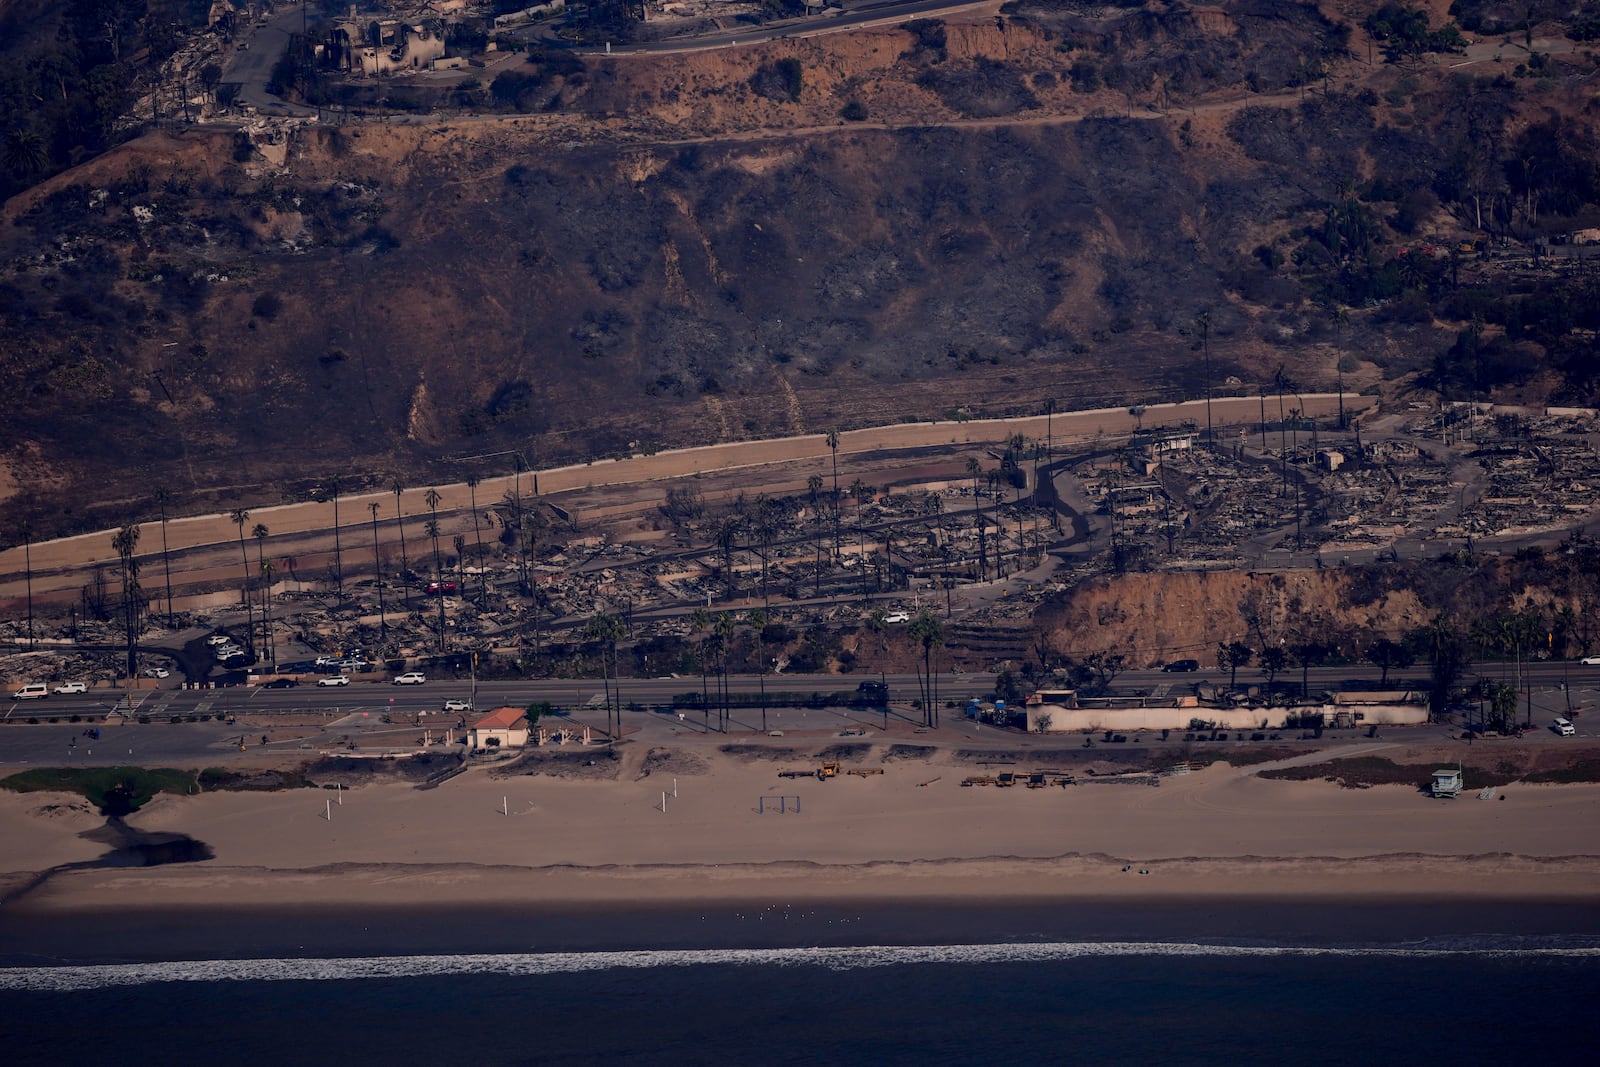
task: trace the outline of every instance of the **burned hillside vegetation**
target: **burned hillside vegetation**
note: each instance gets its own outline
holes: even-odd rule
[[[27,503],[72,528],[99,519],[44,505],[105,466],[106,455],[79,422],[119,427],[116,453],[145,480],[187,451],[191,492],[272,493],[298,478],[306,454],[338,455],[363,468],[431,469],[450,455],[521,445],[536,462],[592,458],[628,448],[881,422],[1038,410],[1041,405],[1122,406],[1262,387],[1280,367],[1304,388],[1435,389],[1449,396],[1598,402],[1594,279],[1581,244],[1600,224],[1590,60],[1578,47],[1505,62],[1414,7],[1373,4],[1343,15],[1305,4],[1078,6],[1019,0],[996,19],[924,19],[901,28],[622,63],[531,52],[478,81],[486,109],[538,111],[538,119],[389,123],[345,106],[322,123],[152,131],[8,201],[0,282],[0,386],[29,400],[14,420],[43,476]],[[1549,11],[1543,40],[1582,41],[1587,22]],[[1461,24],[1498,25],[1499,7],[1462,3]],[[1417,48],[1459,51],[1458,67],[1414,63]]]

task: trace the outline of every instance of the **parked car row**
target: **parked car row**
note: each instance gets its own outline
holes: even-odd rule
[[[226,668],[240,668],[248,665],[250,661],[249,653],[228,634],[224,632],[218,632],[207,637],[206,642],[218,664]]]
[[[358,673],[370,671],[376,669],[380,664],[373,660],[366,658],[364,654],[357,653],[338,657],[325,655],[317,657],[314,663],[318,669]]]
[[[43,699],[52,694],[59,695],[81,695],[89,692],[89,685],[82,681],[66,681],[56,685],[53,691],[47,683],[38,682],[24,683],[8,694],[14,700]],[[162,668],[160,677],[166,677],[167,672]],[[151,670],[160,668],[147,669],[146,674]]]

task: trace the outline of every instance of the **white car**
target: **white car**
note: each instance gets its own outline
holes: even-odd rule
[[[169,678],[169,671],[163,667],[146,667],[142,673],[146,678],[161,679]]]
[[[471,701],[463,699],[453,699],[445,700],[443,707],[443,712],[468,712],[473,710]]]
[[[49,694],[48,686],[44,683],[25,683],[10,695],[16,700],[37,699],[47,698]]]
[[[1600,665],[1600,655],[1584,657],[1580,662],[1584,665]]]
[[[71,681],[67,682],[63,682],[54,689],[54,693],[58,695],[62,695],[85,694],[88,690],[86,683],[79,681]]]
[[[398,675],[392,679],[392,684],[397,685],[420,685],[426,683],[426,678],[424,673],[419,671],[412,671]]]
[[[911,616],[909,612],[902,610],[898,610],[886,614],[883,621],[888,624],[902,624],[911,622]]]
[[[346,686],[350,684],[350,680],[347,676],[341,675],[320,678],[316,683],[318,687],[327,687]]]
[[[213,634],[206,638],[206,643],[211,646],[216,646],[234,643],[232,638],[229,634],[219,632]]]

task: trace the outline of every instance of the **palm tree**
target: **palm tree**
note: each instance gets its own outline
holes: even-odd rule
[[[924,725],[930,727],[938,727],[937,690],[931,666],[932,648],[944,644],[944,630],[942,622],[931,610],[923,608],[909,626],[910,635],[921,641],[924,652],[924,661],[919,677],[923,689]]]
[[[439,622],[438,626],[439,646],[443,651],[445,645],[445,612],[438,544],[439,526],[437,519],[431,518],[425,522],[425,532],[432,540],[435,565],[433,588],[439,609]]]
[[[808,477],[807,484],[812,511],[820,521],[822,517],[819,501],[819,495],[824,483],[820,475],[813,474]],[[822,573],[822,550],[825,536],[818,536],[815,543],[814,579],[816,595],[821,596],[820,586]],[[825,534],[826,526],[819,522],[819,534]]]
[[[378,596],[380,604],[380,634],[382,640],[386,640],[387,633],[386,616],[383,586],[383,573],[379,545],[378,524],[379,502],[373,501],[368,504],[371,517],[374,557]]]
[[[466,544],[464,535],[458,534],[453,536],[452,542],[457,556],[458,587],[463,597],[465,597],[464,562]]]
[[[403,514],[401,510],[401,496],[405,487],[401,480],[397,479],[392,484],[391,489],[396,500],[397,527],[400,535],[402,558],[401,574],[403,587],[406,588],[405,577],[409,569],[403,523]],[[405,604],[409,608],[409,589],[405,595]]]
[[[824,438],[832,454],[833,495],[834,557],[837,562],[840,552],[839,509],[839,493],[837,460],[840,438],[837,429],[830,429]]]
[[[736,626],[735,619],[731,613],[724,611],[717,613],[713,625],[717,641],[721,705],[719,713],[719,727],[724,734],[727,730],[729,718],[728,659]]]
[[[709,702],[707,688],[707,663],[706,642],[703,638],[697,644],[696,657],[702,676],[702,707],[704,728],[709,730]],[[697,633],[702,633],[711,627],[711,614],[707,608],[696,608],[690,616],[690,627]]]
[[[48,148],[36,130],[29,126],[16,126],[6,134],[4,146],[4,158],[7,169],[22,177],[29,177],[44,170],[49,162]]]
[[[170,492],[164,487],[160,487],[156,490],[155,497],[159,509],[162,538],[162,553],[165,575],[168,626],[172,625],[173,605],[167,537],[167,505],[170,500]]]
[[[425,525],[425,529],[431,540],[435,565],[434,578],[439,587],[438,603],[439,607],[439,633],[441,650],[445,647],[445,609],[444,605],[442,567],[439,544],[440,528],[437,517],[437,508],[442,498],[435,488],[430,488],[424,495],[425,504],[430,508],[431,519]]]
[[[966,460],[966,470],[973,479],[973,487],[975,519],[979,540],[979,582],[986,580],[986,541],[981,508],[980,484],[981,464],[975,456],[968,456]]]
[[[724,578],[726,595],[731,598],[735,592],[732,556],[743,521],[738,515],[730,515],[723,519],[715,533],[715,541],[722,553]]]
[[[130,523],[121,528],[113,539],[113,545],[121,560],[123,596],[122,601],[123,617],[127,646],[127,676],[131,680],[137,676],[136,642],[141,598],[138,580],[138,563],[135,557],[140,531],[136,524]]]
[[[474,529],[474,538],[477,550],[480,588],[480,602],[486,600],[486,581],[483,546],[480,533],[479,514],[476,505],[475,491],[480,479],[475,475],[469,475],[466,481],[471,495]]]
[[[264,631],[268,657],[273,671],[277,670],[275,647],[270,610],[270,593],[275,573],[275,566],[271,560],[262,560],[260,564],[260,572],[265,591],[263,605]]]
[[[757,499],[753,517],[754,531],[761,546],[761,589],[764,606],[769,606],[768,580],[772,540],[777,531],[777,521],[776,508],[765,494],[761,494]]]
[[[433,551],[435,559],[435,567],[436,577],[440,568],[438,538],[437,509],[442,498],[435,488],[430,488],[424,495],[424,501],[430,510],[433,526],[428,532],[433,544]]]
[[[264,541],[269,533],[268,526],[258,523],[252,528],[252,536],[256,539],[258,547],[258,572],[264,579],[267,573],[267,568],[264,556]],[[263,632],[267,646],[271,648],[270,611],[270,581],[263,588],[263,605],[262,616]]]
[[[339,493],[340,487],[338,478],[330,479],[330,489],[334,511],[335,560],[334,565],[336,592],[341,598],[343,594],[342,575],[342,558],[340,536],[339,507]]]
[[[764,609],[752,609],[746,614],[747,621],[754,633],[761,699],[761,731],[767,733],[766,705],[764,681],[765,671],[765,654],[762,645],[762,634],[767,624],[769,614]]]
[[[243,601],[247,615],[247,645],[253,644],[253,617],[249,595],[250,571],[243,531],[244,524],[249,520],[249,512],[242,508],[236,508],[230,514],[230,518],[237,525],[244,575],[244,584],[242,588]]]
[[[880,659],[880,681],[887,692],[886,675],[884,664],[887,654],[888,609],[884,604],[880,603],[873,608],[868,617],[867,623],[869,628],[876,634],[879,639],[881,653],[884,658]],[[884,709],[884,730],[888,729],[888,706],[885,700]]]
[[[1212,414],[1211,397],[1212,380],[1209,350],[1209,333],[1211,322],[1211,312],[1207,308],[1196,315],[1194,321],[1201,334],[1201,345],[1204,363],[1205,393],[1207,416],[1207,429],[1206,434],[1208,447],[1215,449],[1212,426]]]
[[[603,676],[606,696],[607,718],[607,732],[615,739],[620,733],[621,700],[619,684],[616,698],[616,730],[612,726],[613,689],[611,683],[612,669],[616,661],[616,644],[625,631],[621,618],[598,610],[588,621],[586,630],[589,637],[600,642]]]

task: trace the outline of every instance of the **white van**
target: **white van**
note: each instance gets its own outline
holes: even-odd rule
[[[44,683],[25,683],[16,691],[12,693],[12,697],[17,700],[32,699],[42,699],[49,695],[48,685]]]
[[[1553,728],[1559,736],[1575,736],[1575,727],[1570,721],[1564,718],[1558,717],[1553,720]]]

